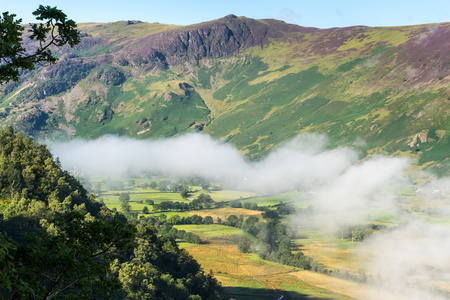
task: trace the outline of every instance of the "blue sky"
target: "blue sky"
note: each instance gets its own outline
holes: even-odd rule
[[[273,18],[300,25],[323,28],[352,26],[356,25],[379,26],[393,26],[445,22],[450,22],[450,0],[285,0],[222,0],[218,1],[194,0],[88,0],[0,0],[0,11],[8,11],[23,19],[24,24],[35,21],[31,12],[41,4],[45,5],[56,6],[61,9],[72,19],[79,23],[88,22],[110,22],[122,20],[138,20],[148,22],[158,22],[168,24],[187,25],[215,19],[231,14],[258,19]]]

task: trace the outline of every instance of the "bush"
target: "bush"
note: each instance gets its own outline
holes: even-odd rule
[[[212,217],[210,216],[205,216],[204,220],[203,218],[203,223],[206,224],[213,224],[214,222]]]
[[[233,208],[242,208],[242,203],[238,201],[234,201],[230,203],[230,206]]]
[[[119,200],[122,202],[129,201],[130,199],[130,197],[128,193],[121,193],[119,197]]]
[[[243,253],[250,253],[251,246],[251,242],[250,240],[245,238],[241,238],[238,243],[238,249]]]
[[[190,232],[186,232],[184,235],[183,239],[184,241],[189,243],[200,244],[201,242],[200,237],[197,235]]]

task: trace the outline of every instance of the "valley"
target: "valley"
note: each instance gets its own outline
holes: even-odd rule
[[[64,46],[53,49],[57,63],[22,71],[15,82],[5,78],[0,97],[0,299],[70,297],[108,299],[438,299],[450,299],[449,271],[450,161],[450,23],[389,27],[358,26],[323,29],[299,26],[272,19],[254,19],[229,15],[222,18],[188,26],[130,21],[79,24],[80,41],[71,48]],[[37,43],[25,39],[24,48],[34,49]]]
[[[368,207],[353,208],[348,211],[328,212],[320,208],[307,192],[294,191],[277,195],[258,195],[258,193],[233,190],[222,190],[219,184],[207,184],[199,178],[180,180],[151,176],[154,178],[121,178],[117,181],[134,184],[118,190],[109,190],[104,177],[91,178],[92,186],[102,186],[101,190],[97,190],[98,199],[114,210],[121,210],[121,202],[118,196],[124,193],[130,195],[128,216],[141,222],[149,222],[158,228],[161,234],[171,236],[198,261],[207,272],[211,271],[222,284],[227,295],[235,299],[276,299],[282,295],[287,299],[407,299],[413,295],[445,299],[450,292],[441,283],[445,278],[445,273],[435,269],[432,281],[418,285],[413,277],[407,276],[400,269],[407,269],[406,264],[412,263],[408,258],[396,265],[396,272],[402,272],[401,277],[380,269],[373,268],[372,264],[388,255],[378,246],[374,247],[373,243],[381,243],[392,234],[416,247],[433,249],[441,247],[437,243],[448,242],[446,237],[436,238],[432,233],[423,241],[416,231],[414,239],[404,232],[404,228],[423,220],[427,231],[440,225],[448,229],[448,219],[432,213],[432,206],[440,207],[450,199],[448,194],[433,200],[416,194],[412,186],[397,186],[396,211],[384,210],[375,204]],[[257,236],[253,236],[244,225],[232,225],[230,216],[235,216],[243,224],[249,217],[258,218],[260,222],[272,222],[289,225],[290,249],[293,253],[302,252],[314,262],[305,269],[286,265],[275,261],[275,257],[262,259],[261,250],[264,246]],[[200,195],[209,195],[214,200],[204,207],[200,206],[195,209],[154,209],[163,202],[180,202],[188,204],[198,199]],[[424,272],[428,268],[438,268],[439,262],[434,263],[421,256],[425,260],[413,263],[417,268],[417,272]],[[338,234],[353,226],[367,226],[366,237],[357,237],[355,227],[348,237]],[[176,228],[176,232],[190,232],[198,236],[199,240],[194,243],[185,241],[169,229]],[[180,184],[189,190],[189,197],[181,197],[179,192],[172,189]],[[264,211],[280,211],[276,219],[263,217]],[[242,239],[249,240],[249,250],[242,251]],[[401,260],[402,253],[395,253],[389,259]],[[289,210],[279,210],[280,205],[289,205]],[[197,217],[191,221],[182,221],[193,216]],[[150,208],[147,213],[142,213],[144,207]],[[168,184],[165,189],[160,183]]]

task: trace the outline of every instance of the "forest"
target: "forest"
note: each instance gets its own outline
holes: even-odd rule
[[[155,227],[130,221],[120,212],[113,212],[104,205],[95,200],[78,181],[66,171],[62,170],[58,161],[54,159],[45,145],[40,145],[19,133],[15,134],[12,127],[0,130],[0,197],[1,201],[0,230],[0,294],[2,299],[177,299],[222,299],[220,285],[212,275],[204,271],[196,261],[184,250],[180,249],[172,239],[158,235]]]

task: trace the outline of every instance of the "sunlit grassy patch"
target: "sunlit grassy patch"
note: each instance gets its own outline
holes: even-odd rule
[[[317,288],[322,288],[335,293],[345,296],[350,297],[350,299],[378,299],[407,300],[400,295],[385,291],[359,283],[344,280],[317,273],[306,271],[291,272],[291,274],[300,280]]]
[[[237,208],[226,207],[218,209],[202,210],[195,210],[187,212],[188,213],[192,215],[196,214],[203,217],[207,216],[211,216],[214,220],[216,223],[218,218],[219,218],[223,221],[227,221],[226,220],[230,215],[234,215],[238,217],[243,216],[245,218],[249,216],[256,216],[261,217],[261,211],[249,210],[250,209]]]
[[[175,225],[174,227],[180,230],[184,230],[187,232],[192,232],[197,234],[202,237],[213,238],[220,238],[225,236],[234,235],[239,235],[243,233],[243,231],[237,228],[228,226],[211,224],[212,225]]]

